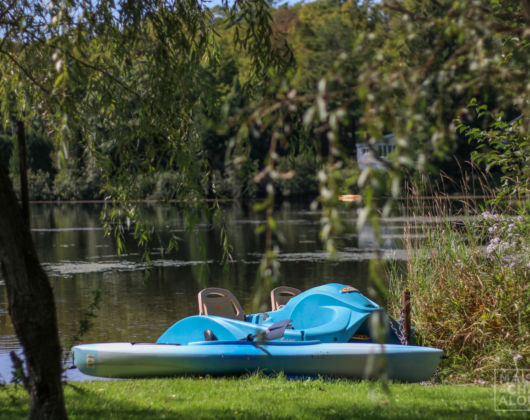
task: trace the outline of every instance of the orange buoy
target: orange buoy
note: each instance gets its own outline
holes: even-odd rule
[[[358,195],[352,194],[350,195],[339,195],[338,197],[339,201],[352,202],[360,200],[362,198],[361,195]]]

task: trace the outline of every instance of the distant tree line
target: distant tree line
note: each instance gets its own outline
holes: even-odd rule
[[[194,102],[191,123],[200,139],[202,151],[207,156],[210,186],[205,186],[207,193],[230,198],[251,198],[261,195],[263,190],[255,179],[268,156],[270,129],[249,137],[249,153],[241,164],[234,164],[234,159],[226,159],[235,147],[231,141],[239,129],[239,124],[250,116],[256,105],[285,85],[295,90],[298,97],[312,93],[322,78],[338,69],[349,74],[340,83],[356,83],[362,69],[383,49],[386,36],[391,36],[393,26],[400,15],[376,2],[319,0],[292,6],[284,5],[272,10],[272,43],[287,63],[284,71],[259,75],[263,79],[250,88],[252,76],[252,57],[234,43],[234,26],[229,24],[230,18],[226,9],[219,7],[213,11],[219,47],[216,57],[196,76],[206,80],[211,92],[206,101],[190,88],[187,93]],[[27,131],[27,139],[30,198],[34,200],[51,200],[102,199],[105,181],[100,165],[96,164],[97,152],[84,146],[90,142],[81,131],[73,136],[75,140],[60,144],[47,135],[47,125],[35,123]],[[277,164],[280,171],[291,175],[274,180],[278,196],[318,196],[319,187],[316,175],[328,150],[329,145],[325,130],[308,127],[302,123],[308,106],[302,105],[288,117],[289,133],[279,146],[280,154]],[[329,107],[346,107],[347,116],[339,127],[341,151],[345,158],[354,159],[356,143],[366,141],[366,134],[360,134],[358,130],[366,102],[360,92],[355,96],[329,98]],[[182,183],[177,164],[165,165],[165,170],[144,174],[136,179],[135,198],[163,199]],[[463,181],[463,171],[475,148],[464,135],[459,135],[458,141],[430,164],[453,180]],[[16,136],[8,124],[0,135],[0,162],[9,170],[15,189],[19,190]],[[381,66],[392,66],[408,60],[433,40],[422,38],[409,42],[385,57]],[[499,93],[494,85],[487,88],[451,97],[447,107],[462,106],[475,95],[481,103],[495,106]],[[475,118],[464,117],[465,122],[479,128],[487,126],[492,120],[479,121]],[[101,127],[98,135],[112,142],[112,130]],[[449,54],[453,48],[450,36],[438,54]],[[452,113],[439,116],[441,124],[451,125]],[[380,130],[384,134],[394,131],[390,118]],[[519,111],[513,108],[505,110],[505,119],[515,118]],[[141,153],[141,147],[119,151],[128,154]],[[410,1],[410,5],[422,12],[421,2]],[[134,117],[136,104],[131,103],[128,112]],[[158,142],[153,138],[142,138],[138,142]],[[458,185],[448,187],[449,193],[458,190]],[[434,86],[430,94],[434,98],[438,93]],[[132,138],[138,135],[132,127],[130,134]],[[348,186],[348,192],[356,192],[356,187]],[[500,181],[500,171],[495,178]]]

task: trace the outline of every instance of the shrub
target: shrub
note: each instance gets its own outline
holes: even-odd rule
[[[40,169],[35,172],[28,169],[27,175],[29,200],[39,201],[40,200],[53,200],[56,198],[51,177],[51,174]],[[17,194],[20,194],[20,177],[18,173],[11,176],[11,178],[14,190]]]
[[[101,192],[100,192],[102,183],[101,178],[101,172],[93,167],[88,167],[81,170],[70,168],[62,168],[55,177],[53,184],[55,194],[63,200],[84,200],[101,199]]]
[[[166,172],[159,173],[154,176],[151,181],[154,185],[153,190],[147,193],[149,199],[157,200],[161,200],[167,198],[171,199],[175,198],[176,194],[183,188],[182,178],[177,171],[164,171]]]
[[[317,158],[313,155],[309,153],[305,153],[292,157],[282,157],[279,162],[278,169],[281,173],[286,173],[293,170],[293,176],[283,179],[278,179],[277,184],[278,188],[282,195],[286,197],[295,196],[310,195],[314,196],[318,194],[318,183],[316,175],[317,171]]]
[[[257,162],[244,162],[242,169],[232,163],[228,163],[222,172],[218,170],[214,170],[211,177],[212,185],[212,189],[223,197],[231,199],[248,198],[255,198],[258,194],[261,186],[254,182],[252,178],[256,175],[258,166]]]
[[[52,183],[51,174],[40,169],[38,169],[36,173],[32,171],[28,172],[28,180],[29,196],[30,200],[55,200],[55,194],[52,187]]]

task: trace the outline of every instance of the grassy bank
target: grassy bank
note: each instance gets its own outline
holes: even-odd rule
[[[69,384],[65,387],[66,403],[70,419],[135,419],[142,420],[170,418],[313,418],[425,419],[452,419],[523,418],[525,412],[494,411],[494,387],[446,385],[391,384],[389,393],[383,392],[379,384],[371,382],[307,380],[289,380],[283,377],[271,378],[255,375],[244,378],[195,379],[189,378],[86,382]],[[10,386],[0,389],[0,419],[21,419],[27,417],[28,407],[25,392],[20,388],[16,391]],[[511,396],[508,388],[503,388],[502,395]]]
[[[399,318],[401,291],[407,289],[411,291],[413,325],[421,344],[441,348],[448,358],[443,362],[440,377],[444,380],[460,382],[481,381],[493,383],[496,369],[530,369],[530,216],[524,212],[495,214],[487,211],[455,223],[448,222],[430,227],[426,237],[416,241],[412,235],[407,244],[409,252],[405,274],[396,268],[391,274],[391,313]],[[440,210],[435,216],[442,220],[448,220]],[[411,232],[416,232],[418,227],[411,226]]]

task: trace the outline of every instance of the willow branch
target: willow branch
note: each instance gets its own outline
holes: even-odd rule
[[[48,89],[34,78],[32,74],[11,55],[11,54],[4,50],[0,50],[0,54],[1,53],[5,55],[23,72],[25,76],[33,82],[33,84],[40,88],[41,90],[47,94],[51,94],[51,91]]]

